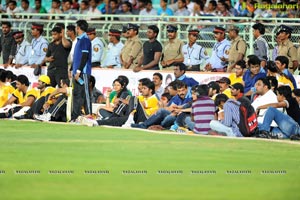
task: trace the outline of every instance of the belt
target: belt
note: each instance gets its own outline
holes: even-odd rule
[[[92,67],[96,67],[101,65],[101,63],[99,62],[92,62]]]

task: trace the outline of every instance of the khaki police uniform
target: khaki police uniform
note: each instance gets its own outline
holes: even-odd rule
[[[247,46],[245,40],[239,36],[237,36],[233,41],[232,39],[231,45],[228,51],[228,59],[229,65],[230,67],[237,62],[239,52],[245,56],[247,50]]]
[[[180,39],[176,38],[175,40],[169,41],[165,44],[163,49],[162,56],[163,57],[162,61],[166,61],[174,59],[184,58],[184,57],[182,53],[182,48],[184,44]],[[167,67],[163,69],[168,69],[168,67]]]
[[[296,61],[297,59],[297,50],[292,42],[288,39],[287,40],[279,44],[278,49],[278,56],[286,56],[289,60],[289,65],[288,67],[290,72],[293,73],[294,73],[293,66],[293,61]]]
[[[131,56],[132,58],[133,56],[133,61],[129,68],[132,69],[137,66],[139,60],[142,55],[142,47],[143,45],[141,41],[138,36],[134,36],[133,38],[128,39],[128,42],[126,42],[121,52],[122,58],[124,62],[129,62]]]

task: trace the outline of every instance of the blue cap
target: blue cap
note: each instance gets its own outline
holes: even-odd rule
[[[138,30],[139,28],[139,26],[135,24],[129,23],[128,22],[127,29],[127,30],[134,29],[134,30]]]
[[[167,25],[167,32],[177,32],[178,28],[175,26],[171,25]]]
[[[279,32],[283,32],[290,33],[291,34],[293,30],[294,29],[290,27],[285,25],[280,25],[279,30],[278,32],[281,33]]]

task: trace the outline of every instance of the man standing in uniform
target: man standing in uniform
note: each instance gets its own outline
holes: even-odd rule
[[[87,33],[88,36],[91,42],[92,46],[92,67],[98,67],[98,69],[101,65],[101,60],[103,53],[104,47],[103,43],[96,35],[96,29],[94,28],[88,28]]]
[[[125,69],[132,69],[137,66],[139,60],[142,55],[142,43],[138,36],[139,27],[137,25],[129,23],[127,26],[127,30],[128,42],[125,42],[125,44],[121,52],[121,60],[122,64]]]
[[[0,56],[2,51],[2,53],[3,63],[5,68],[12,63],[13,58],[15,54],[15,41],[12,35],[13,34],[11,30],[11,23],[9,22],[2,22],[2,34],[4,34],[0,36],[0,42],[1,40],[0,47]]]
[[[159,30],[157,26],[155,25],[151,25],[149,26],[148,27],[147,36],[149,40],[144,43],[143,46],[143,53],[140,59],[138,64],[133,70],[134,72],[138,72],[142,70],[159,70],[159,61],[161,57],[162,49],[162,45],[156,39],[159,32]]]
[[[285,56],[289,59],[289,63],[288,67],[290,72],[293,74],[294,72],[298,67],[297,53],[297,49],[295,48],[293,43],[290,40],[293,29],[292,28],[285,25],[280,25],[279,29],[279,33],[278,37],[280,38],[280,42],[278,48],[278,56]]]
[[[48,43],[46,39],[42,36],[43,30],[43,25],[41,24],[33,23],[31,29],[33,31],[31,31],[33,38],[31,44],[32,49],[31,51],[31,55],[30,55],[28,64],[33,68],[41,67],[45,58],[48,47]]]
[[[265,31],[265,27],[263,24],[259,23],[256,24],[252,26],[253,30],[253,35],[255,38],[254,45],[253,43],[254,51],[254,55],[255,55],[260,59],[261,63],[261,67],[265,68],[264,67],[266,66],[266,63],[269,59],[269,49],[268,44],[264,37],[263,38]]]
[[[184,58],[182,52],[182,48],[184,44],[181,40],[177,38],[177,32],[178,28],[172,25],[168,25],[167,28],[167,33],[169,40],[164,46],[162,55],[161,64],[164,69],[166,69],[171,66],[172,66],[173,63],[177,63],[178,61],[180,63],[184,61]]]
[[[13,33],[13,36],[15,40],[16,46],[16,51],[12,64],[15,68],[19,68],[27,64],[28,64],[28,59],[30,55],[31,51],[31,47],[29,43],[24,38],[24,33],[21,31],[17,31]]]
[[[121,51],[124,46],[124,45],[120,40],[121,35],[121,31],[113,29],[110,29],[109,32],[109,41],[110,43],[108,45],[106,55],[101,66],[101,67],[112,68],[121,68],[121,62],[120,57]]]
[[[247,50],[247,46],[245,40],[238,35],[239,33],[239,29],[238,27],[234,27],[229,29],[229,36],[231,40],[231,46],[228,53],[228,63],[227,72],[231,72],[232,70],[235,66],[238,60],[243,60]]]
[[[71,48],[72,44],[70,40],[66,39],[64,35],[65,35],[64,30],[59,27],[54,27],[52,30],[52,41],[49,45],[49,47],[45,58],[45,62],[50,62],[50,64],[48,67],[47,74],[50,78],[52,87],[56,87],[56,85],[60,86],[60,80],[63,79],[67,79],[68,77],[68,58]]]
[[[73,101],[73,105],[72,120],[75,120],[81,113],[81,109],[84,105],[85,114],[91,114],[92,110],[90,98],[89,83],[89,78],[91,74],[91,47],[92,49],[91,42],[86,33],[88,28],[88,24],[86,20],[79,20],[76,22],[77,42],[74,52],[73,68],[72,71],[74,82]]]
[[[214,36],[217,41],[214,45],[214,46],[212,50],[212,54],[205,67],[206,72],[207,71],[211,71],[222,72],[226,71],[226,69],[228,62],[227,63],[228,57],[228,52],[231,45],[229,41],[225,38],[226,32],[225,34],[225,29],[221,27],[215,27],[213,32],[214,34]]]
[[[189,30],[188,33],[188,44],[183,45],[182,51],[184,56],[184,62],[183,62],[187,67],[186,71],[200,71],[200,65],[203,61],[204,60],[208,59],[209,57],[207,54],[206,49],[200,45],[196,42],[199,37],[199,30]]]

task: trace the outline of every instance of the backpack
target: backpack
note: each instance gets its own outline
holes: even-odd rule
[[[240,102],[239,108],[240,114],[240,121],[238,124],[239,129],[241,133],[244,137],[249,137],[253,136],[257,133],[258,129],[258,125],[257,116],[255,111],[251,104],[250,100],[249,99],[245,97],[242,97],[237,100],[238,101]]]

